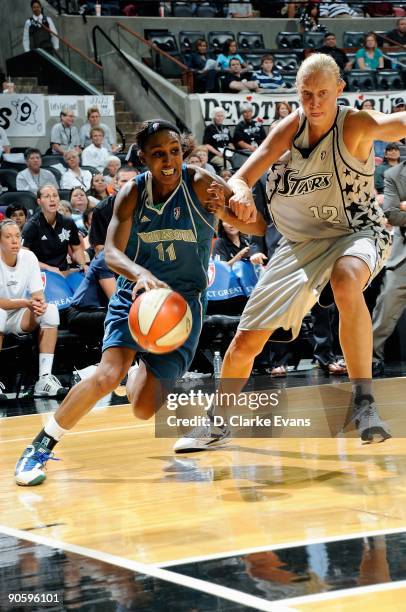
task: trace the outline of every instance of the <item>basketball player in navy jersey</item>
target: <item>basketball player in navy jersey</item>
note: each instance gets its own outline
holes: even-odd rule
[[[372,331],[371,320],[362,292],[382,267],[390,251],[390,235],[386,229],[384,215],[374,199],[374,140],[395,141],[406,136],[406,113],[386,114],[373,111],[361,111],[337,105],[337,98],[342,94],[344,86],[337,64],[331,57],[323,54],[313,54],[302,63],[297,74],[297,86],[301,107],[278,123],[261,146],[250,157],[229,182],[234,194],[228,203],[241,220],[248,221],[256,215],[251,189],[260,177],[269,169],[267,195],[271,217],[283,238],[247,303],[236,334],[225,356],[221,376],[224,388],[235,393],[239,390],[232,380],[240,380],[240,390],[251,373],[255,356],[259,354],[270,336],[279,328],[290,332],[292,340],[298,335],[303,317],[318,299],[323,303],[322,290],[330,284],[340,315],[340,340],[353,390],[351,416],[363,441],[383,441],[391,436],[388,427],[379,416],[372,392]],[[222,432],[213,426],[194,430],[175,444],[175,451],[181,452],[197,450],[223,443],[230,434],[225,427]],[[285,161],[278,170],[275,163],[281,158]]]
[[[111,298],[106,319],[102,358],[95,374],[72,388],[64,401],[42,430],[25,450],[17,463],[15,477],[18,485],[38,485],[45,479],[44,466],[53,455],[52,450],[56,444],[93,406],[101,398],[115,389],[128,371],[137,352],[140,358],[140,366],[129,373],[127,391],[135,415],[142,419],[150,418],[160,407],[164,401],[170,385],[183,375],[193,359],[202,325],[202,309],[201,296],[207,285],[207,271],[215,221],[214,210],[218,217],[244,231],[263,235],[266,229],[266,222],[260,215],[255,223],[240,222],[235,215],[224,207],[224,191],[231,193],[221,178],[213,185],[213,176],[203,170],[182,164],[181,136],[178,129],[165,121],[158,120],[145,123],[137,138],[142,163],[149,168],[148,172],[139,175],[125,185],[117,196],[105,246],[105,259],[108,267],[119,274],[116,293]],[[178,292],[188,301],[193,317],[192,329],[188,339],[178,350],[162,355],[141,352],[131,335],[128,326],[128,312],[138,291],[168,286]]]

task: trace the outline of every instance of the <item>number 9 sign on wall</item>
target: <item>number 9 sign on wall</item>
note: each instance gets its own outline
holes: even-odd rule
[[[6,132],[8,137],[25,137],[44,136],[46,132],[45,127],[44,99],[43,94],[27,94],[4,94],[0,96],[0,125]]]

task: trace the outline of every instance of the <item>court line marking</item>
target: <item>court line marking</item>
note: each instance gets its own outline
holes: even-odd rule
[[[311,539],[286,542],[278,544],[271,544],[267,546],[263,546],[239,549],[230,552],[218,553],[173,560],[154,564],[156,567],[165,568],[172,567],[189,563],[195,563],[203,561],[207,561],[259,552],[275,551],[287,548],[291,548],[326,543],[345,541],[359,538],[379,536],[380,535],[388,535],[406,532],[406,525],[402,527],[368,531],[357,532],[346,535],[327,536]]]
[[[362,586],[316,594],[290,598],[282,601],[288,605],[296,605],[319,602],[320,601],[328,601],[336,599],[346,598],[354,595],[362,597],[362,595],[373,592],[390,591],[400,589],[406,587],[406,580],[401,580],[401,581]],[[358,602],[362,605],[362,599]]]
[[[125,426],[121,426],[110,428],[101,428],[85,430],[77,431],[69,431],[66,436],[80,435],[84,434],[104,432],[131,429],[150,427],[150,423],[142,423],[138,424]],[[17,442],[28,440],[32,440],[32,436],[26,437],[14,439],[0,440],[0,443]]]
[[[147,564],[88,548],[28,532],[0,524],[0,533],[24,540],[30,541],[38,544],[84,556],[132,571],[150,576],[224,599],[249,606],[257,610],[268,612],[293,612],[293,608],[289,608],[282,603],[271,602],[256,596],[210,582],[176,573]]]

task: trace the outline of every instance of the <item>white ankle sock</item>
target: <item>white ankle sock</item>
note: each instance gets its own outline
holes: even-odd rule
[[[54,354],[39,353],[39,377],[50,374],[52,371],[53,362],[54,358]]]
[[[49,420],[44,429],[45,433],[52,437],[55,440],[59,441],[69,430],[62,428],[56,421],[54,416],[52,415]]]

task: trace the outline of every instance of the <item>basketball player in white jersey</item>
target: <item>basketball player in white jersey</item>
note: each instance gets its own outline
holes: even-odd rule
[[[329,282],[340,314],[340,341],[353,387],[352,417],[363,441],[382,441],[391,436],[388,427],[379,417],[371,389],[372,333],[371,320],[362,292],[382,267],[390,251],[390,236],[385,227],[384,216],[374,199],[374,140],[395,141],[406,136],[406,112],[386,115],[375,111],[357,111],[353,108],[337,106],[337,98],[342,94],[344,86],[337,64],[330,56],[316,53],[307,58],[300,66],[297,76],[297,86],[301,107],[278,123],[264,142],[229,181],[234,193],[228,204],[243,221],[256,217],[251,188],[267,170],[272,180],[268,184],[268,203],[271,215],[283,238],[252,294],[241,318],[238,330],[225,356],[221,375],[223,387],[232,385],[224,379],[246,381],[251,373],[255,356],[259,354],[270,336],[278,329],[290,330],[292,340],[298,335],[303,317],[319,298],[322,291]],[[190,433],[175,444],[175,452],[197,450],[223,443],[229,435],[228,429],[209,427]],[[274,164],[285,154],[282,170],[275,169]]]

